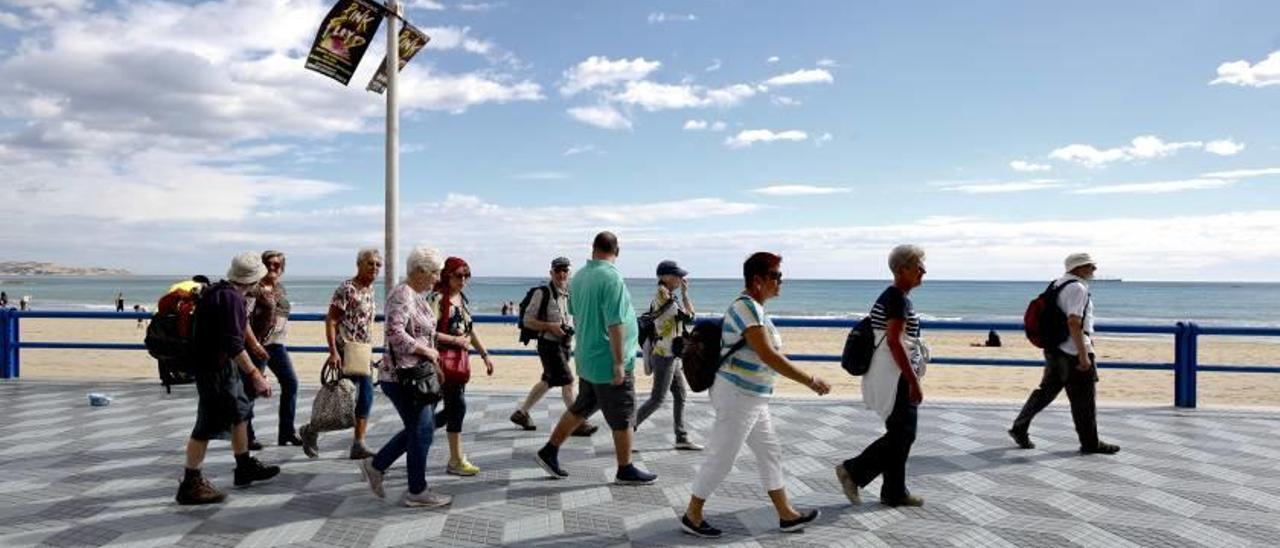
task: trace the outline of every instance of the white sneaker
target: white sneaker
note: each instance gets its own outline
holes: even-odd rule
[[[385,493],[383,487],[384,473],[378,470],[373,466],[372,457],[366,457],[360,461],[359,466],[360,471],[363,478],[368,484],[373,494],[379,498],[385,498]]]
[[[436,508],[446,506],[451,503],[452,497],[448,495],[434,492],[426,488],[423,492],[416,494],[412,494],[406,491],[402,500],[404,506],[411,507],[423,507]]]
[[[691,441],[685,439],[683,440],[678,440],[674,445],[674,449],[678,450],[695,451],[702,451],[704,447]]]

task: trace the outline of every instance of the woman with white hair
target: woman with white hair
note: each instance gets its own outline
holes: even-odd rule
[[[435,403],[427,404],[406,391],[399,383],[398,375],[401,370],[414,368],[425,360],[436,368],[435,374],[443,379],[443,372],[439,370],[439,354],[436,349],[438,321],[423,295],[439,280],[444,261],[440,253],[434,249],[419,247],[411,251],[407,259],[407,277],[387,294],[385,333],[387,351],[381,366],[379,379],[383,392],[393,404],[404,425],[375,455],[361,460],[360,470],[375,496],[384,497],[383,480],[385,472],[399,457],[405,454],[409,488],[401,500],[408,507],[441,507],[451,503],[451,496],[431,491],[427,488],[425,466],[434,431]]]
[[[883,476],[880,498],[882,503],[891,506],[923,506],[923,498],[911,494],[905,484],[906,462],[916,435],[917,409],[924,397],[920,383],[928,360],[928,350],[920,338],[920,322],[909,296],[910,291],[921,284],[926,273],[924,251],[915,245],[899,245],[892,250],[888,262],[895,281],[878,298],[870,313],[871,324],[878,343],[869,368],[862,380],[862,396],[867,408],[874,410],[885,420],[886,433],[866,448],[861,454],[838,465],[835,471],[847,498],[854,504],[861,504],[859,490],[878,476]]]

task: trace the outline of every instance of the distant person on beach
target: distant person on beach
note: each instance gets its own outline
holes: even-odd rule
[[[675,341],[686,333],[695,315],[694,305],[688,294],[687,272],[672,260],[663,260],[656,266],[656,275],[658,279],[656,294],[650,303],[648,309],[653,318],[653,338],[641,345],[646,373],[653,376],[651,393],[647,401],[638,408],[636,420],[636,429],[663,404],[668,393],[673,397],[673,409],[674,449],[700,451],[704,448],[690,440],[684,421],[684,409],[687,397],[687,392]]]
[[[445,427],[450,453],[446,469],[447,474],[462,476],[474,476],[481,470],[469,461],[463,452],[461,434],[466,412],[465,388],[471,374],[470,369],[469,349],[474,347],[484,364],[487,377],[493,375],[494,367],[488,352],[475,329],[471,311],[464,290],[472,275],[469,265],[460,257],[447,257],[440,277],[426,297],[427,303],[437,319],[436,347],[445,376],[442,383],[442,410],[434,416],[435,428]]]
[[[224,280],[213,285],[203,292],[196,310],[196,322],[200,327],[194,336],[196,383],[199,397],[195,425],[187,444],[185,474],[176,496],[177,503],[185,505],[216,503],[224,500],[226,495],[211,484],[203,475],[201,469],[209,440],[231,431],[231,444],[235,459],[234,486],[244,487],[256,482],[270,479],[280,472],[279,466],[266,466],[249,454],[246,420],[250,412],[250,404],[240,372],[246,374],[250,382],[249,388],[256,396],[267,397],[271,395],[271,386],[252,363],[244,347],[244,333],[247,327],[244,295],[267,273],[258,254],[245,252],[234,258]]]
[[[150,311],[148,308],[140,304],[135,304],[133,307],[133,311],[136,313],[149,313]],[[142,317],[138,317],[136,327],[137,329],[141,329],[145,326],[145,322],[148,322],[147,318]]]
[[[500,314],[503,316],[507,316],[510,315],[511,310],[508,302],[503,302],[501,306],[501,310]]]
[[[125,300],[122,292],[117,294],[115,302],[117,312],[123,312],[125,307]]]
[[[325,322],[325,331],[329,354],[326,365],[341,370],[361,369],[365,374],[345,374],[357,387],[353,440],[349,452],[349,458],[353,460],[363,459],[373,455],[364,442],[373,401],[373,384],[370,374],[371,364],[356,365],[343,363],[346,340],[372,345],[372,333],[375,317],[374,282],[383,264],[380,252],[377,248],[366,248],[359,251],[356,258],[357,274],[339,285],[332,296]],[[311,430],[309,423],[300,429],[304,452],[311,458],[318,457],[318,432]]]
[[[269,250],[262,253],[262,260],[268,272],[262,279],[246,296],[246,305],[249,311],[251,331],[264,348],[266,359],[253,358],[254,364],[262,374],[268,367],[276,377],[281,387],[278,415],[277,445],[282,446],[302,446],[302,441],[295,431],[295,420],[298,386],[298,379],[286,346],[291,306],[286,288],[281,281],[286,267],[286,257],[282,251]],[[251,445],[257,443],[251,416],[247,428]]]
[[[615,264],[619,253],[618,237],[606,230],[595,236],[592,246],[592,260],[576,273],[570,282],[570,309],[575,322],[575,358],[579,380],[577,397],[571,407],[562,415],[549,440],[536,454],[535,461],[553,479],[568,477],[558,461],[559,448],[569,436],[597,411],[601,411],[612,433],[617,464],[615,482],[624,485],[652,484],[657,479],[656,475],[639,469],[633,464],[631,452],[635,411],[634,362],[638,349],[636,316],[625,281]]]
[[[1002,343],[998,333],[994,330],[989,330],[987,339],[983,342],[976,342],[970,343],[970,346],[975,347],[1001,347]]]
[[[549,280],[545,285],[534,288],[521,320],[524,326],[537,332],[536,345],[542,369],[541,379],[531,389],[525,400],[508,419],[528,432],[537,428],[529,413],[551,388],[560,387],[565,409],[571,408],[576,397],[573,383],[574,379],[571,364],[574,321],[569,308],[569,282],[572,262],[566,257],[557,257],[551,263]],[[599,427],[586,422],[573,431],[574,436],[591,436]]]
[[[423,296],[439,279],[444,261],[437,250],[418,246],[410,252],[407,259],[405,279],[388,292],[386,306],[385,337],[387,350],[379,371],[379,384],[399,415],[404,426],[373,457],[361,459],[359,469],[374,495],[380,498],[385,496],[383,485],[385,474],[392,464],[402,456],[406,457],[408,488],[400,501],[407,507],[441,507],[450,504],[451,496],[428,489],[425,472],[428,453],[434,436],[436,403],[426,403],[400,384],[400,374],[426,364],[433,368],[436,375],[443,376],[439,363],[437,319]]]
[[[23,295],[20,299],[19,303],[20,305],[20,310],[24,311],[28,309],[30,305],[31,299],[31,295]]]
[[[1057,335],[1063,341],[1056,346],[1045,345],[1044,353],[1046,364],[1039,387],[1032,392],[1008,433],[1020,448],[1029,449],[1036,447],[1029,437],[1029,427],[1035,415],[1049,405],[1065,387],[1072,411],[1072,416],[1080,445],[1080,452],[1086,454],[1114,454],[1120,450],[1119,446],[1100,441],[1097,433],[1096,410],[1096,384],[1098,380],[1095,351],[1093,344],[1094,322],[1093,305],[1087,282],[1093,279],[1097,265],[1087,252],[1068,255],[1064,262],[1066,273],[1049,287],[1057,291],[1056,306],[1066,317],[1067,333]]]
[[[7,292],[0,291],[0,308],[7,307],[8,303],[8,297]]]
[[[707,500],[729,475],[744,444],[752,450],[761,482],[777,512],[780,531],[797,532],[819,517],[820,510],[799,511],[789,502],[782,463],[782,444],[774,428],[769,407],[778,374],[806,386],[820,396],[829,393],[830,387],[824,380],[798,367],[783,354],[781,337],[763,305],[780,294],[782,283],[781,256],[767,252],[756,252],[743,263],[744,289],[725,312],[720,347],[736,349],[717,373],[710,389],[710,396],[715,415],[705,458],[694,479],[687,508],[680,521],[683,532],[703,538],[718,538],[722,533],[705,519],[703,509]]]
[[[862,380],[862,394],[866,407],[877,412],[885,422],[886,433],[867,447],[856,457],[847,460],[836,467],[836,475],[846,496],[853,505],[861,504],[859,490],[880,475],[883,479],[880,494],[880,502],[889,506],[923,506],[923,497],[911,494],[905,483],[906,463],[917,432],[917,409],[923,400],[921,382],[929,357],[927,346],[921,341],[920,320],[908,295],[914,288],[920,286],[926,273],[924,251],[915,245],[899,245],[889,254],[888,265],[894,277],[894,283],[881,293],[870,312],[871,325],[880,343],[876,349],[869,368]]]

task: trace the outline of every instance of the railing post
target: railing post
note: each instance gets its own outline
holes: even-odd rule
[[[1196,376],[1198,365],[1197,346],[1198,328],[1197,324],[1179,322],[1176,327],[1175,340],[1175,406],[1181,408],[1196,408],[1197,381]]]
[[[0,379],[6,379],[17,378],[18,374],[17,363],[17,331],[16,327],[17,319],[15,311],[7,307],[0,307]]]

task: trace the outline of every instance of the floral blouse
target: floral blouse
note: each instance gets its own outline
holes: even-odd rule
[[[420,363],[420,359],[414,352],[421,347],[432,348],[436,347],[436,316],[428,304],[424,295],[416,292],[407,283],[401,282],[389,293],[386,305],[385,331],[387,351],[382,362],[379,378],[380,382],[396,382],[395,370],[402,367],[412,367]]]
[[[335,290],[330,303],[330,308],[336,308],[343,311],[343,315],[338,327],[338,338],[336,342],[341,353],[344,340],[372,343],[372,328],[375,316],[374,290],[372,284],[364,288],[359,287],[350,279],[345,281]]]

